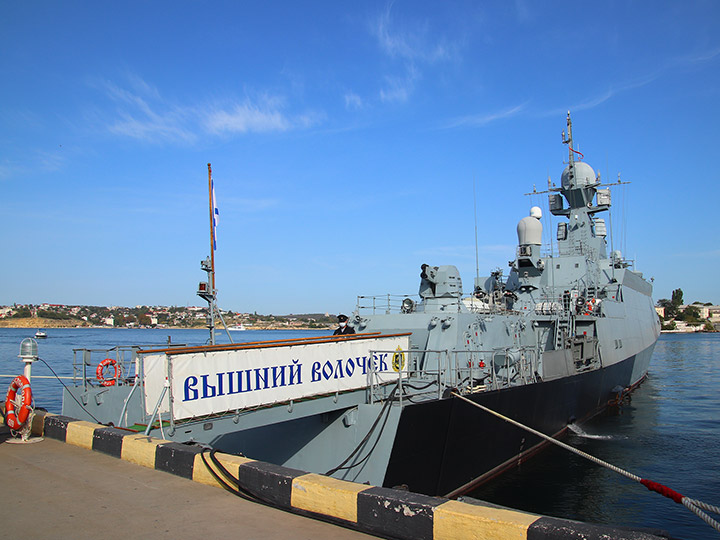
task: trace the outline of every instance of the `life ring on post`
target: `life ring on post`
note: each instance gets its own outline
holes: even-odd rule
[[[12,382],[9,387],[5,404],[5,422],[10,429],[17,431],[26,423],[32,410],[32,393],[29,381],[24,375],[18,375]],[[21,392],[20,407],[16,412],[17,392]]]
[[[96,369],[96,376],[102,386],[112,386],[116,384],[116,380],[120,377],[120,370],[116,360],[110,358],[106,358],[99,363]],[[114,367],[114,376],[111,378],[105,378],[104,373],[105,368],[110,366]]]

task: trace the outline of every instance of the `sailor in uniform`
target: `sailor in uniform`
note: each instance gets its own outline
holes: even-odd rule
[[[345,314],[339,314],[338,319],[339,327],[335,330],[333,335],[346,335],[355,334],[355,330],[347,324],[348,318]]]

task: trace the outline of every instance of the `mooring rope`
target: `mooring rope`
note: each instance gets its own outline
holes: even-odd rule
[[[671,499],[687,508],[716,530],[720,531],[720,523],[704,512],[704,510],[720,515],[720,507],[715,506],[684,496],[668,487],[658,483],[638,476],[560,441],[480,404],[473,401],[453,391],[452,395],[501,419],[567,450],[643,485],[648,489]]]

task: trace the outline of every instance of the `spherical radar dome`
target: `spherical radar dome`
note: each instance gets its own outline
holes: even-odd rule
[[[563,172],[561,179],[563,189],[569,189],[573,188],[584,187],[595,183],[596,179],[596,175],[591,166],[583,162],[575,162],[573,166],[568,165]],[[572,172],[574,166],[574,171]]]

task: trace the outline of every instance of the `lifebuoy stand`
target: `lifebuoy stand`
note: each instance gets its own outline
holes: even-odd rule
[[[43,437],[31,437],[34,414],[31,386],[31,375],[32,363],[39,358],[37,342],[32,338],[26,338],[21,343],[19,357],[24,363],[23,375],[15,378],[9,387],[5,407],[5,422],[14,432],[20,434],[20,438],[12,438],[7,440],[8,443],[22,444],[33,443],[42,441]],[[13,408],[14,416],[12,423],[8,420],[8,407]],[[18,393],[20,393],[20,403],[18,407]],[[8,405],[12,400],[12,405]]]

